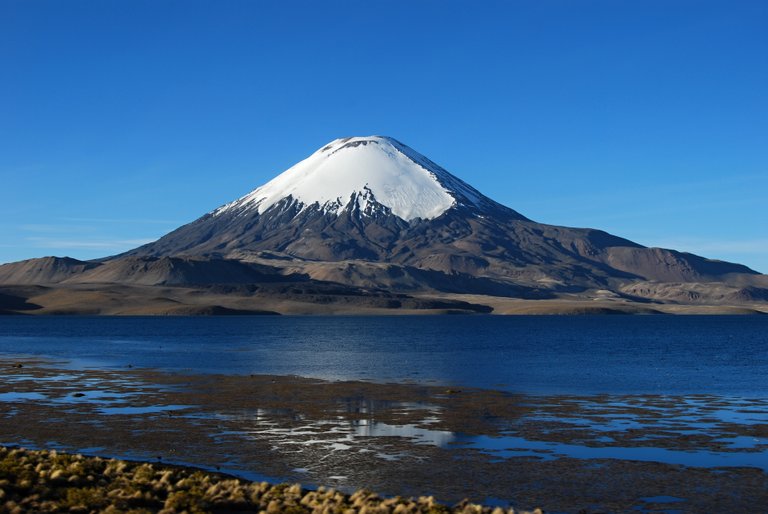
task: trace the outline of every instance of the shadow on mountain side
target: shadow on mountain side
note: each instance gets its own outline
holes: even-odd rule
[[[424,310],[441,310],[455,312],[491,313],[494,309],[486,305],[472,303],[460,300],[414,297],[407,294],[391,292],[386,290],[363,288],[331,282],[311,280],[305,282],[245,284],[217,284],[208,286],[196,294],[262,297],[283,300],[313,303],[319,305],[353,305],[359,308],[367,308],[397,310],[401,309]]]
[[[17,313],[12,311],[28,311],[40,309],[41,306],[33,303],[29,303],[26,298],[12,294],[0,293],[0,313],[5,314],[15,314]]]
[[[558,297],[554,292],[498,281],[484,277],[475,277],[471,275],[462,273],[454,273],[450,274],[439,271],[421,269],[408,267],[408,272],[422,281],[425,286],[444,293],[473,294],[526,299],[552,299]]]

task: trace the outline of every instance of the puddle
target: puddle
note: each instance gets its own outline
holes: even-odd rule
[[[503,509],[508,509],[513,502],[509,500],[502,499],[497,497],[490,496],[486,496],[483,500],[481,504],[493,507],[500,507]]]
[[[48,400],[47,396],[40,393],[32,392],[6,392],[4,393],[0,393],[0,401],[5,402],[24,402],[29,401]]]
[[[398,461],[402,459],[408,455],[407,453],[401,453],[391,454],[378,452],[374,454],[376,458],[386,461]],[[361,452],[364,452],[368,450],[358,450]]]
[[[726,422],[753,425],[751,424],[768,424],[768,411],[763,411],[753,410],[716,410],[707,413],[722,422]]]
[[[594,419],[596,418],[580,418],[556,416],[552,416],[530,417],[529,421],[534,422],[538,421],[543,422],[555,422],[563,425],[562,428],[576,428],[593,430],[599,432],[605,432],[624,431],[632,429],[641,429],[645,427],[644,423],[635,419],[629,419],[621,417]]]
[[[36,375],[21,373],[10,375],[3,376],[3,380],[12,383],[16,383],[28,381],[36,383],[55,382],[59,382],[69,380],[75,380],[79,378],[77,375],[63,374],[34,376]]]
[[[672,503],[685,502],[686,500],[682,498],[678,498],[673,496],[656,496],[652,497],[643,497],[638,499],[647,503]]]
[[[762,438],[757,438],[749,436],[738,436],[734,437],[717,439],[717,441],[726,444],[729,449],[743,449],[748,450],[768,446],[768,439]]]
[[[107,407],[102,407],[98,409],[99,414],[112,415],[130,415],[151,414],[165,412],[175,411],[193,408],[195,406],[189,405],[153,405],[149,406],[129,406]]]
[[[78,448],[78,452],[87,455],[102,455],[106,449],[105,447],[85,447],[83,448]]]
[[[640,501],[649,504],[657,505],[672,504],[670,507],[674,506],[676,504],[688,502],[685,499],[672,496],[668,496],[660,495],[661,496],[645,497],[639,498]],[[688,511],[674,508],[665,508],[660,509],[655,507],[649,511],[649,506],[637,506],[632,509],[639,512],[670,514],[683,514]]]
[[[532,451],[546,461],[562,457],[582,459],[615,459],[648,462],[659,462],[676,465],[707,467],[724,467],[728,466],[753,467],[768,471],[768,452],[748,453],[673,450],[655,447],[596,447],[544,441],[533,441],[520,437],[460,436],[459,440],[473,448],[507,458],[525,456],[530,456]]]
[[[82,391],[72,392],[61,398],[57,398],[50,400],[54,403],[123,403],[128,401],[135,396],[135,393],[126,394],[122,392],[102,390],[88,390]]]

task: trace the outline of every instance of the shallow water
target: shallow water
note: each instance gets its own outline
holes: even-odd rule
[[[408,381],[482,387],[537,394],[691,394],[700,393],[757,396],[768,394],[768,316],[596,316],[566,317],[435,316],[429,317],[266,317],[208,318],[4,317],[0,322],[0,353],[69,359],[77,366],[121,368],[131,366],[197,373],[298,375],[333,380]]]
[[[333,420],[307,421],[300,426],[288,428],[281,426],[277,418],[273,419],[263,413],[253,421],[259,427],[239,434],[268,439],[279,448],[286,448],[297,445],[317,445],[327,452],[359,451],[359,446],[365,443],[366,439],[379,437],[400,438],[417,445],[430,445],[446,449],[471,449],[500,458],[528,457],[543,460],[552,460],[564,457],[580,459],[615,459],[706,467],[739,466],[756,467],[768,472],[768,454],[765,450],[768,439],[741,436],[719,440],[726,444],[728,451],[715,451],[700,449],[678,450],[655,447],[651,445],[630,447],[571,444],[554,441],[531,440],[524,437],[509,435],[488,436],[425,428],[422,423],[398,425],[366,420],[357,420],[349,422]],[[392,454],[378,452],[376,456],[385,460],[400,460],[408,453]],[[753,449],[760,445],[764,448],[760,452],[739,452],[731,450]],[[614,442],[599,439],[594,442]],[[654,428],[646,426],[647,431]]]
[[[529,493],[529,502],[555,498],[580,479],[587,490],[589,473],[611,469],[613,495],[631,491],[624,503],[641,512],[695,512],[691,502],[701,502],[698,481],[706,481],[716,504],[719,488],[752,490],[745,480],[763,480],[768,464],[768,317],[472,317],[433,318],[0,318],[0,352],[8,366],[0,381],[0,430],[3,442],[102,454],[196,465],[258,480],[291,480],[349,490],[362,486],[398,494],[410,486],[411,472],[421,476],[420,488],[406,494],[434,493],[450,502],[468,496],[504,505]],[[361,393],[360,386],[336,381],[357,380],[414,384],[405,395]],[[335,401],[317,410],[312,389],[342,386]],[[558,499],[560,505],[598,505],[611,498],[577,493],[573,500]],[[687,489],[678,489],[677,480],[695,475]],[[307,383],[294,376],[317,377],[331,382]],[[434,465],[446,476],[433,477],[424,469]],[[218,384],[228,377],[209,377],[213,373],[226,375],[238,385]],[[506,484],[481,478],[487,474],[510,481]],[[502,400],[506,397],[517,398],[507,411]],[[551,471],[529,483],[541,468]],[[423,385],[437,386],[425,397]],[[475,411],[476,401],[490,402]]]
[[[45,372],[8,374],[3,381],[16,390],[0,393],[0,401],[12,404],[29,403],[56,408],[60,415],[77,412],[76,408],[87,408],[94,422],[108,423],[111,416],[134,417],[164,414],[189,423],[213,422],[229,428],[211,431],[208,436],[216,440],[233,437],[266,441],[277,450],[290,452],[294,448],[312,446],[323,452],[350,452],[371,451],[381,460],[397,461],[413,455],[408,449],[421,445],[453,450],[470,450],[487,454],[496,459],[525,458],[549,461],[565,457],[577,459],[617,459],[689,466],[722,467],[745,466],[768,470],[768,399],[752,399],[711,395],[675,396],[522,397],[520,401],[526,408],[524,417],[495,418],[493,434],[471,433],[446,429],[447,405],[410,401],[388,401],[348,398],[320,417],[309,417],[291,408],[250,408],[221,411],[214,402],[205,408],[195,403],[173,403],[174,392],[180,388],[128,379],[125,372],[115,371],[64,375],[48,366]],[[378,440],[401,441],[398,451],[384,451],[370,443]],[[404,417],[408,422],[384,422],[382,416]],[[752,426],[761,431],[759,435],[748,435]],[[258,395],[249,404],[259,404]]]

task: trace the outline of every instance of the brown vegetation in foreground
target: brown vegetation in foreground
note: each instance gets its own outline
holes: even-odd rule
[[[432,497],[421,497],[417,499],[391,498],[385,499],[363,489],[349,496],[333,489],[303,490],[299,485],[254,483],[188,468],[132,462],[48,451],[34,451],[0,447],[0,512],[16,513],[37,512],[181,513],[213,513],[236,512],[352,514],[356,513],[381,514],[421,513],[512,514],[514,509],[491,508],[462,502],[452,508],[436,503]]]

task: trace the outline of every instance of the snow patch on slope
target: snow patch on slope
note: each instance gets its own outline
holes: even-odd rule
[[[390,138],[377,136],[337,139],[249,194],[214,211],[214,216],[233,209],[257,209],[260,214],[284,199],[290,197],[303,205],[303,209],[316,204],[326,212],[339,214],[351,200],[357,200],[364,213],[371,199],[389,208],[393,214],[405,220],[436,218],[457,203],[457,192],[467,201],[474,203],[482,195],[417,152]]]

